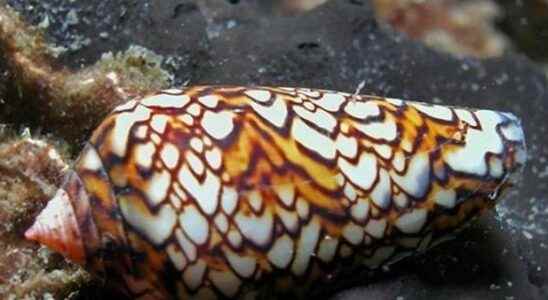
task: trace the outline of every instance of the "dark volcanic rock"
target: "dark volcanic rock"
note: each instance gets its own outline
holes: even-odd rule
[[[548,299],[548,129],[548,83],[542,71],[523,57],[513,54],[499,59],[481,60],[454,57],[437,52],[377,24],[370,6],[366,1],[332,1],[308,13],[297,16],[270,15],[257,1],[241,1],[236,4],[219,1],[74,1],[34,1],[10,0],[34,23],[42,22],[46,15],[50,16],[48,32],[56,43],[68,47],[74,44],[74,35],[80,40],[90,39],[88,44],[61,54],[61,62],[75,67],[82,63],[91,64],[105,51],[123,50],[131,44],[141,45],[165,56],[178,84],[187,81],[191,84],[257,84],[313,87],[353,92],[361,82],[365,83],[362,93],[464,106],[472,106],[511,111],[523,119],[528,140],[530,159],[521,188],[508,195],[495,211],[483,217],[481,223],[463,232],[458,239],[428,253],[419,259],[405,262],[368,284],[360,278],[348,278],[349,283],[341,284],[348,289],[328,294],[340,299]],[[76,10],[79,22],[67,24],[67,13]],[[34,4],[33,10],[27,9],[30,2]]]

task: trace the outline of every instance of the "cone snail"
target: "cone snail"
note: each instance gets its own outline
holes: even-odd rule
[[[312,89],[220,86],[196,86],[181,90],[171,89],[132,100],[116,108],[96,129],[61,187],[25,234],[28,239],[36,240],[100,276],[108,276],[124,292],[136,299],[185,299],[232,298],[241,296],[255,283],[274,276],[294,280],[316,280],[346,260],[371,268],[383,266],[412,253],[429,248],[493,205],[501,192],[516,179],[526,159],[524,136],[519,120],[510,113],[450,107],[386,98]]]

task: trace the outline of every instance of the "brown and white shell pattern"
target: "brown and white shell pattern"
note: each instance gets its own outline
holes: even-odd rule
[[[179,90],[173,89],[130,101],[116,108],[97,129],[82,153],[71,176],[60,193],[72,203],[74,211],[69,217],[75,221],[84,251],[80,258],[92,269],[120,274],[129,293],[143,299],[237,297],[247,284],[260,281],[274,272],[292,278],[316,278],[343,260],[354,260],[371,268],[395,261],[411,251],[426,249],[439,237],[452,232],[480,212],[492,206],[500,190],[508,185],[510,176],[525,163],[524,137],[519,121],[511,114],[492,111],[456,108],[370,96],[362,96],[330,91],[293,88],[199,86]],[[118,262],[108,262],[110,256],[117,257]]]

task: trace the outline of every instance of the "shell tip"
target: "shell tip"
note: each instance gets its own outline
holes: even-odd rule
[[[71,261],[81,264],[85,263],[85,253],[83,243],[72,206],[70,202],[69,196],[65,190],[59,189],[54,197],[48,202],[46,206],[36,218],[34,224],[24,233],[25,239],[36,241],[44,245],[52,250],[61,254]]]

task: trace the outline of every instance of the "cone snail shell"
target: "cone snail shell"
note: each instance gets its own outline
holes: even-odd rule
[[[499,192],[511,184],[526,160],[524,137],[519,120],[510,113],[449,107],[370,96],[361,96],[331,91],[291,88],[198,86],[177,90],[168,90],[130,101],[116,108],[96,129],[61,188],[26,233],[27,238],[36,240],[96,273],[118,279],[118,287],[135,298],[143,299],[236,297],[242,295],[250,285],[274,274],[288,278],[314,280],[346,260],[358,262],[368,268],[375,268],[395,261],[414,251],[427,249],[494,204]]]

